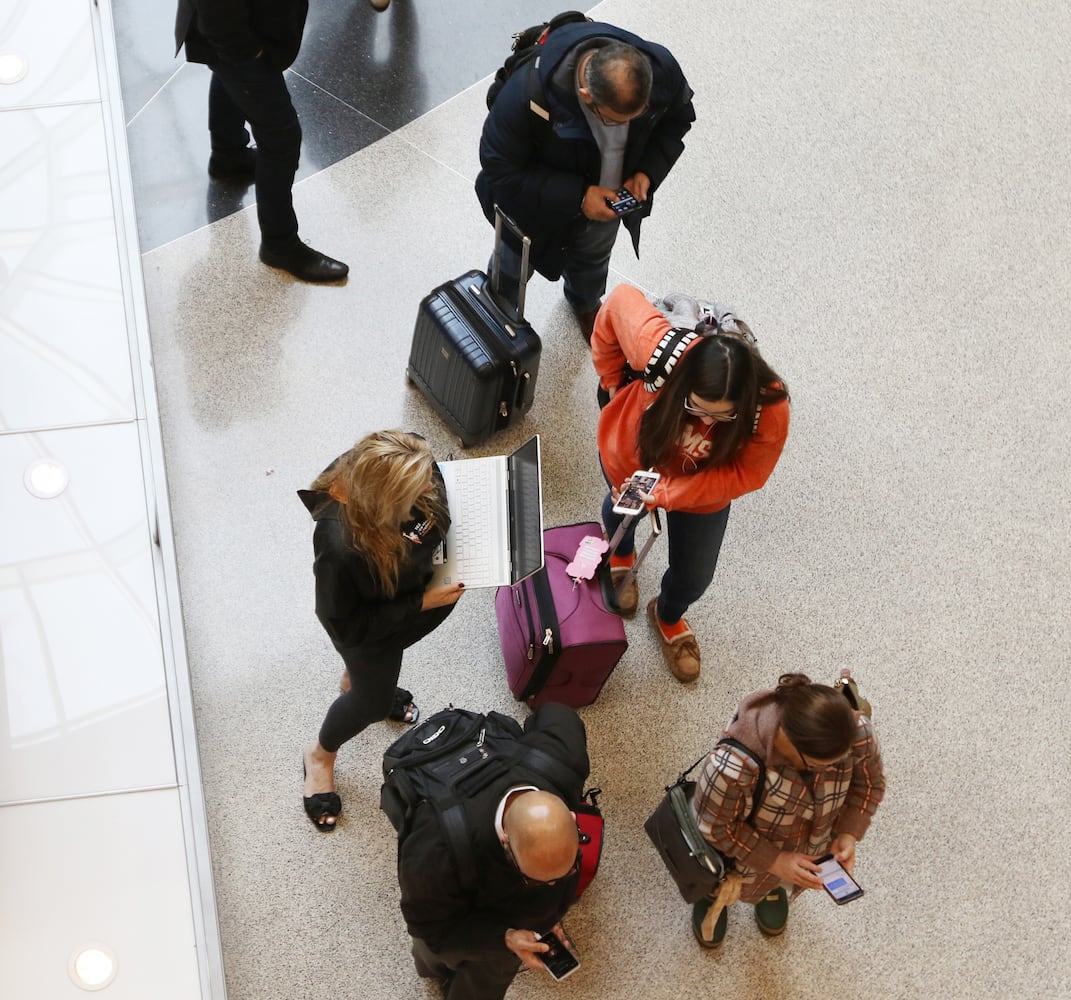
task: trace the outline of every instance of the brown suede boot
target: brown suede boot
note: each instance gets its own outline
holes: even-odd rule
[[[700,675],[700,652],[697,641],[687,622],[681,619],[687,631],[668,640],[657,615],[657,597],[651,599],[647,607],[648,618],[661,644],[664,657],[668,668],[675,678],[684,683],[695,681]]]

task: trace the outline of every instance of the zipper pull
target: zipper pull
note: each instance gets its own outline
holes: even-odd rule
[[[548,654],[554,654],[554,639],[552,630],[550,628],[546,628],[542,644],[547,650]]]
[[[482,747],[485,740],[486,728],[481,729],[479,737],[476,746],[478,747]]]
[[[514,596],[516,603],[518,607],[522,606],[522,602],[520,590],[518,589],[514,591]]]
[[[530,662],[533,658],[534,654],[534,644],[530,643],[528,647],[527,658]]]

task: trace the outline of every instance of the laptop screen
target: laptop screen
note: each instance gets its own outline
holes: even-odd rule
[[[516,583],[533,574],[544,565],[541,468],[539,438],[537,434],[514,452],[507,460],[509,479],[511,581]]]

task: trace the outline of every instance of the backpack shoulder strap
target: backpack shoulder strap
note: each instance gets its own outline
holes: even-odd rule
[[[592,19],[582,12],[573,10],[560,13],[551,18],[543,27],[537,38],[532,42],[529,50],[535,57],[529,61],[527,82],[529,110],[550,127],[550,113],[546,105],[546,98],[539,76],[539,67],[541,60],[541,47],[552,32],[564,25],[575,23],[591,22]],[[520,47],[516,40],[515,46]],[[545,134],[547,129],[542,130]]]
[[[660,389],[679,360],[688,348],[701,334],[683,327],[673,327],[665,334],[653,351],[642,375],[644,387],[648,392],[654,393]]]
[[[566,792],[571,786],[583,783],[578,781],[579,775],[571,768],[544,751],[537,748],[518,745],[518,751],[515,757],[515,762],[527,767],[552,783],[561,791]]]
[[[550,124],[550,112],[546,106],[546,99],[543,87],[539,76],[540,54],[536,48],[532,50],[533,58],[529,59],[527,69],[527,93],[529,110],[543,121],[548,127]]]
[[[455,799],[447,805],[432,804],[438,813],[440,826],[445,838],[449,852],[453,860],[462,892],[467,895],[471,894],[477,884],[477,870],[469,834],[469,827],[463,805],[459,800]]]

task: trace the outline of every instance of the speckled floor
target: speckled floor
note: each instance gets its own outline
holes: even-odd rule
[[[658,293],[681,288],[734,304],[793,391],[793,425],[784,458],[766,489],[735,504],[715,584],[690,614],[706,657],[701,681],[684,689],[668,675],[641,616],[628,626],[631,650],[585,719],[609,831],[601,876],[568,920],[584,966],[564,984],[524,972],[509,996],[648,998],[1056,998],[1071,995],[1066,886],[1069,878],[1068,589],[1070,570],[1068,419],[1071,127],[1066,5],[859,3],[834,11],[814,5],[615,0],[594,14],[670,45],[695,88],[698,121],[645,229],[641,261],[620,241],[610,277]],[[491,237],[472,194],[484,85],[516,29],[557,10],[528,3],[484,26],[480,58],[441,87],[420,46],[395,72],[437,81],[403,109],[386,99],[347,154],[321,161],[295,188],[303,235],[354,268],[344,287],[306,287],[258,264],[252,212],[206,214],[202,156],[192,154],[178,209],[156,196],[151,168],[139,176],[144,261],[230,999],[436,997],[414,974],[397,901],[392,830],[378,810],[379,756],[399,730],[381,723],[345,747],[337,764],[345,820],[330,838],[315,833],[300,808],[301,753],[334,693],[341,665],[313,616],[310,523],[293,492],[368,429],[414,427],[445,457],[454,442],[403,375],[417,302],[434,285],[486,259]],[[891,791],[858,855],[865,898],[841,909],[814,893],[797,903],[785,936],[766,941],[742,907],[732,913],[726,946],[715,955],[697,949],[682,905],[641,830],[663,784],[716,738],[739,698],[791,668],[829,679],[850,664],[875,706]],[[534,279],[527,313],[545,340],[537,403],[526,423],[473,453],[503,453],[536,430],[543,436],[547,523],[595,517],[602,491],[594,454],[594,375],[559,288]],[[402,676],[427,712],[451,702],[524,715],[505,686],[489,591],[468,593],[446,625],[407,655]],[[397,0],[381,24],[360,4],[346,17],[314,0],[314,13],[389,33],[391,18],[436,18],[438,38],[484,17],[420,0]],[[337,90],[359,115],[365,78],[336,37]],[[172,95],[190,121],[202,110],[196,82]],[[640,579],[649,595],[666,554],[662,549]],[[302,53],[303,75],[316,77],[317,45]],[[130,124],[136,157],[145,115]]]

